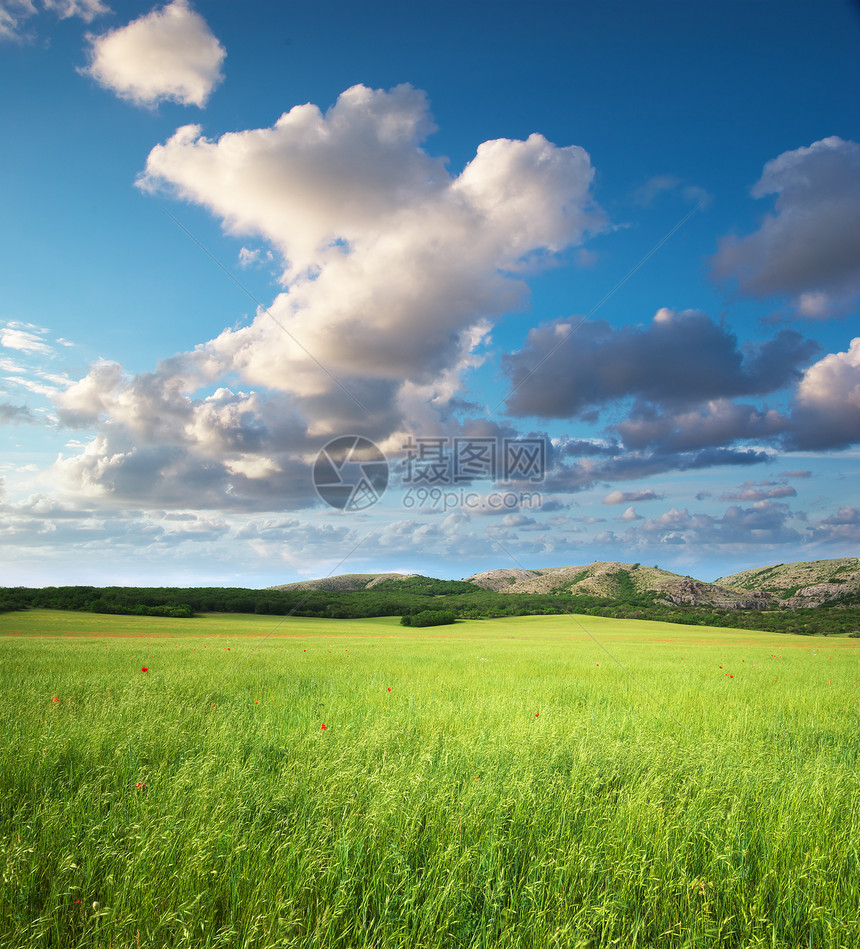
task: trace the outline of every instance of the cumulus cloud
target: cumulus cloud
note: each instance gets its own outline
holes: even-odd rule
[[[767,164],[751,193],[757,198],[775,194],[774,213],[766,214],[758,230],[744,237],[731,236],[723,239],[711,262],[714,276],[721,281],[735,280],[741,293],[759,297],[782,295],[794,298],[797,314],[809,318],[822,318],[839,307],[839,302],[860,294],[860,144],[832,136],[805,147],[785,152]]]
[[[120,97],[141,105],[152,106],[164,100],[203,107],[214,89],[222,80],[221,66],[226,52],[201,16],[192,9],[187,0],[174,1],[141,17],[124,26],[98,36],[90,36],[89,64],[85,71],[103,86],[113,91]]]
[[[250,381],[307,395],[330,391],[331,385],[319,362],[337,379],[364,378],[423,384],[464,360],[490,329],[487,321],[524,303],[528,288],[511,273],[530,255],[551,252],[581,241],[587,229],[600,227],[602,218],[592,204],[590,190],[593,174],[587,154],[578,146],[557,147],[538,134],[522,141],[501,140],[484,143],[458,178],[448,175],[443,159],[428,156],[421,144],[434,127],[424,93],[404,84],[388,92],[357,86],[345,91],[325,114],[312,104],[294,107],[270,128],[228,134],[215,141],[203,137],[199,126],[185,127],[151,153],[139,185],[146,189],[166,189],[212,210],[232,233],[264,236],[281,251],[285,263],[284,280],[290,287],[251,326],[223,333],[210,347]]]
[[[797,380],[800,366],[809,360],[819,347],[793,330],[784,329],[762,344],[740,347],[735,336],[704,313],[692,310],[677,312],[662,307],[649,325],[613,329],[605,320],[580,324],[576,319],[559,320],[530,330],[523,349],[503,358],[503,366],[513,385],[506,404],[513,415],[552,418],[576,417],[629,397],[656,403],[686,403],[771,392]],[[545,384],[549,373],[554,384]]]
[[[53,471],[63,486],[96,498],[155,503],[160,505],[261,509],[284,505],[306,506],[314,497],[307,459],[316,444],[308,437],[305,423],[277,396],[233,391],[224,386],[204,398],[193,395],[206,377],[206,364],[192,355],[165,360],[155,371],[128,378],[117,363],[100,362],[82,379],[54,399],[62,423],[98,430],[80,454],[58,459]]]
[[[284,291],[247,326],[228,330],[192,351],[167,360],[154,372],[126,380],[120,367],[101,363],[57,402],[61,417],[70,424],[95,425],[100,435],[80,459],[64,461],[64,471],[91,487],[101,483],[113,494],[138,483],[116,475],[136,463],[153,472],[154,485],[183,472],[192,458],[207,465],[189,476],[202,479],[220,467],[211,485],[230,488],[230,504],[253,482],[287,481],[290,462],[331,436],[358,430],[386,448],[402,444],[403,432],[455,427],[464,374],[480,364],[495,318],[527,302],[528,289],[520,273],[604,226],[604,217],[591,198],[593,172],[587,152],[576,146],[558,147],[536,133],[524,141],[502,140],[483,143],[460,175],[449,174],[444,160],[425,152],[424,141],[434,128],[425,93],[404,84],[386,92],[359,86],[346,90],[326,113],[311,104],[294,107],[269,128],[230,133],[210,141],[198,126],[186,126],[150,154],[138,184],[146,191],[163,190],[211,210],[231,233],[261,237],[280,255]],[[268,391],[269,396],[230,394],[228,402],[245,419],[262,412],[261,431],[252,439],[245,421],[240,428],[250,440],[244,458],[215,459],[201,433],[203,422],[214,415],[206,400],[194,396],[201,387],[223,386],[225,378]],[[222,414],[211,422],[212,439],[223,438],[228,424]],[[285,504],[283,490],[272,494],[271,505]],[[285,422],[275,430],[275,405]]]
[[[860,336],[852,340],[847,351],[828,354],[806,370],[798,385],[792,413],[792,430],[790,443],[799,448],[837,448],[860,442]]]

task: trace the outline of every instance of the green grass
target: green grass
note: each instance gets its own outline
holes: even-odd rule
[[[860,944],[860,722],[857,685],[860,642],[588,617],[528,617],[410,630],[393,618],[345,621],[214,615],[187,620],[33,611],[0,615],[0,701],[4,710],[0,747],[0,947],[297,947],[713,947],[854,947]]]

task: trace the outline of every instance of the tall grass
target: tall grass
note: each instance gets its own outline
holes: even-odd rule
[[[0,946],[5,947],[446,947],[854,947],[860,944],[860,807],[857,643],[586,618],[587,627],[607,653],[567,617],[541,617],[462,623],[436,630],[403,630],[394,619],[359,621],[290,620],[261,642],[275,623],[250,617],[215,617],[184,621],[32,612],[0,618],[0,700],[6,710],[0,747],[0,819],[2,823]]]

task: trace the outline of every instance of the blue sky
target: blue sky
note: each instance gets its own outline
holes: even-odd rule
[[[2,115],[0,250],[0,527],[5,584],[121,583],[261,586],[336,572],[409,571],[456,578],[494,567],[585,564],[597,559],[650,563],[707,580],[758,564],[856,555],[860,536],[860,330],[860,118],[858,114],[860,9],[847,1],[430,3],[108,2],[101,0],[0,0]],[[374,504],[337,510],[314,491],[313,466],[326,444],[348,434],[377,444],[389,465],[388,488]],[[540,478],[503,480],[498,470],[456,480],[450,465],[416,478],[408,445],[435,446],[449,462],[463,446],[522,444],[546,448]]]

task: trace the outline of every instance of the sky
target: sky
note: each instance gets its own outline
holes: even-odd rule
[[[860,55],[860,6],[845,0],[771,0],[355,2],[0,0],[0,190],[0,529],[3,585],[266,586],[333,574],[398,571],[455,579],[500,567],[542,568],[603,560],[647,563],[707,581],[758,565],[858,555],[860,536]]]

